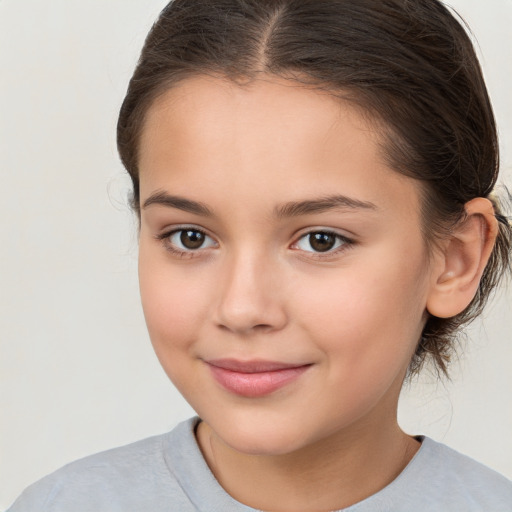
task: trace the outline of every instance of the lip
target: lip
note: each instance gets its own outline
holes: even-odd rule
[[[215,360],[205,361],[216,381],[229,392],[243,397],[254,398],[266,396],[295,381],[310,368],[312,364],[298,364],[259,360],[247,361],[242,361],[231,359],[219,359]]]

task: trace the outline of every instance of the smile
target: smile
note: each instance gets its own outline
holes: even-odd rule
[[[229,359],[206,361],[214,378],[223,388],[232,393],[243,397],[254,398],[266,396],[295,381],[310,368],[311,364],[306,364],[300,365],[266,361],[249,361],[245,362]]]

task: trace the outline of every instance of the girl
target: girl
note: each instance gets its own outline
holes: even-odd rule
[[[133,181],[133,206],[140,220],[139,277],[143,307],[152,343],[164,370],[199,415],[166,434],[75,462],[25,490],[10,511],[125,511],[129,510],[308,511],[512,510],[512,482],[429,438],[404,434],[397,422],[397,403],[402,384],[429,360],[445,373],[456,331],[478,314],[510,263],[512,230],[492,194],[498,171],[497,139],[492,111],[474,51],[465,31],[444,6],[436,0],[361,0],[175,0],[166,7],[150,32],[120,112],[118,127],[118,152]]]

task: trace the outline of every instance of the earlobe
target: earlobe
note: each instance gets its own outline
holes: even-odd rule
[[[445,243],[442,251],[437,254],[437,262],[432,285],[427,302],[427,309],[429,313],[437,317],[444,318],[452,317],[462,312],[469,304],[477,292],[480,280],[493,249],[497,234],[498,228],[492,204],[487,198],[476,198],[465,204],[466,219],[458,226],[454,230]]]

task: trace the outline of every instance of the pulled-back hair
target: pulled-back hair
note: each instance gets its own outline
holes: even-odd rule
[[[498,140],[493,112],[474,48],[463,26],[439,0],[174,0],[164,9],[148,35],[121,109],[118,124],[118,147],[121,158],[133,182],[133,206],[140,215],[139,191],[138,146],[145,115],[157,96],[189,77],[210,74],[241,83],[253,80],[263,73],[286,78],[313,85],[351,102],[377,122],[381,132],[383,153],[391,168],[423,183],[422,211],[424,236],[429,249],[465,217],[464,204],[475,197],[486,197],[492,200],[499,225],[497,241],[473,301],[462,313],[449,319],[429,316],[410,366],[411,373],[417,371],[429,355],[444,374],[452,352],[454,338],[461,327],[477,316],[505,271],[510,269],[512,229],[492,195],[499,171]]]

